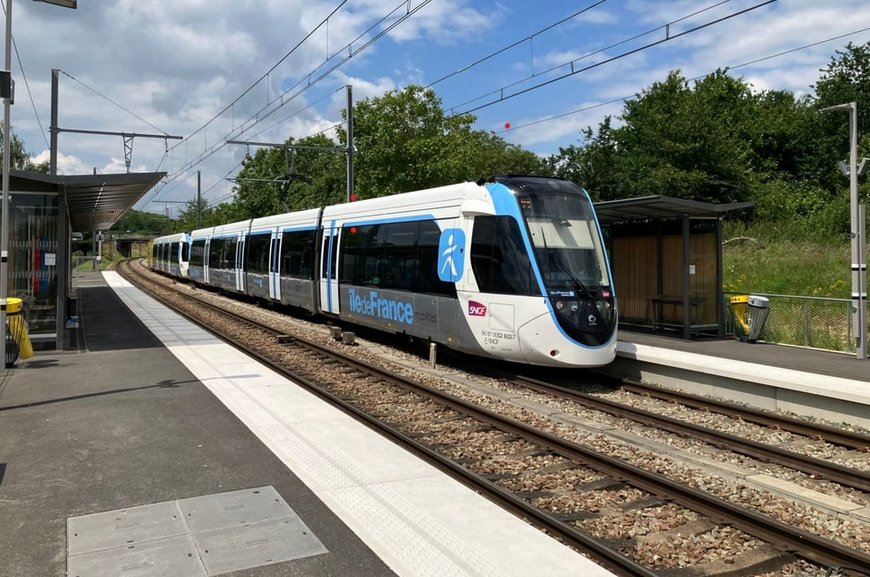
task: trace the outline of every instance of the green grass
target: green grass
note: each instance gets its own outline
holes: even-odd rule
[[[795,240],[795,235],[780,235],[776,224],[760,223],[749,225],[727,223],[723,237],[725,242],[723,253],[724,289],[726,293],[760,293],[832,299],[849,299],[851,294],[851,248],[847,239],[835,240],[818,240],[808,233],[805,239]],[[772,342],[836,350],[854,350],[849,342],[848,302],[826,300],[770,297],[770,312],[762,338]]]
[[[758,224],[747,226],[728,223],[725,228],[723,257],[724,291],[742,293],[768,293],[818,297],[849,298],[851,290],[851,267],[850,249],[847,238],[840,242],[825,240],[820,241],[810,238],[803,240],[777,239],[773,228],[765,224]]]

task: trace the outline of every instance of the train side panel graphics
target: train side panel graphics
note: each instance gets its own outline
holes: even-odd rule
[[[191,233],[190,277],[197,282],[286,304],[380,330],[426,339],[472,354],[532,364],[559,366],[601,366],[615,357],[617,311],[610,273],[598,223],[588,194],[572,183],[548,178],[511,176],[494,178],[488,183],[466,183],[257,219]]]

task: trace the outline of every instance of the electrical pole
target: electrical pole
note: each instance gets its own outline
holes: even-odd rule
[[[202,218],[201,195],[201,171],[197,170],[197,190],[196,213],[196,225],[197,229],[201,228],[202,224]]]
[[[865,257],[866,243],[864,237],[863,206],[858,203],[858,183],[859,169],[857,155],[857,106],[856,101],[821,109],[825,111],[846,111],[849,115],[850,141],[850,154],[848,168],[843,169],[850,179],[851,249],[852,305],[854,334],[856,338],[856,353],[857,359],[867,359],[867,317],[866,302],[867,298],[866,279],[867,270]]]

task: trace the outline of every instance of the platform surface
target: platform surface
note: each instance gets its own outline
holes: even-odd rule
[[[686,340],[661,334],[626,331],[620,331],[617,356],[644,362],[667,366],[699,373],[704,373],[825,398],[835,399],[870,407],[870,361],[858,358],[853,354],[764,343],[748,343],[733,339],[710,339]]]
[[[156,303],[113,273],[78,278],[81,351],[40,352],[3,374],[0,387],[0,576],[66,575],[69,555],[83,555],[76,532],[84,520],[100,518],[122,524],[130,511],[152,513],[197,499],[270,486],[323,548],[312,554],[234,571],[237,576],[518,576],[610,575],[605,570],[503,510],[357,422]],[[175,527],[155,541],[141,536],[137,547],[166,547],[166,555],[197,555],[196,529]],[[116,564],[117,575],[151,575],[142,563]],[[204,575],[220,571],[203,560]],[[98,550],[108,550],[95,535]]]

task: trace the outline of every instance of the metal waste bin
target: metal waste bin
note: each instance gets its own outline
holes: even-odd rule
[[[765,297],[750,295],[748,298],[748,319],[749,329],[748,340],[752,343],[756,342],[760,337],[763,330],[770,311],[769,304],[769,299]]]
[[[737,335],[740,339],[745,341],[749,336],[750,332],[750,328],[748,320],[748,307],[749,295],[734,295],[730,299],[731,310],[734,318],[736,331]]]

